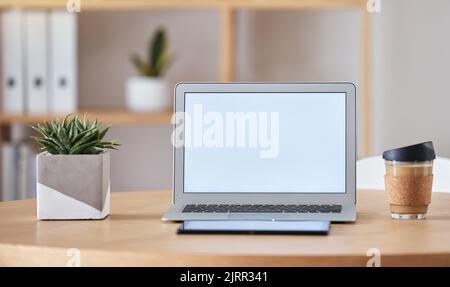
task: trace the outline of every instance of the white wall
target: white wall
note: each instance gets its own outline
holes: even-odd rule
[[[373,15],[373,28],[374,152],[380,154],[384,149],[433,139],[438,155],[450,157],[450,85],[448,70],[450,66],[450,0],[382,0],[382,11]],[[164,12],[81,12],[80,17],[80,86],[81,105],[89,107],[118,107],[124,105],[123,84],[126,78],[135,73],[127,58],[131,51],[143,52],[149,36],[159,24],[167,28],[171,37],[176,61],[166,76],[171,84],[177,81],[219,81],[218,70],[218,14],[214,11],[193,11],[189,13],[168,11]],[[237,57],[237,79],[243,81],[352,81],[358,84],[360,80],[360,14],[356,11],[342,11],[337,12],[309,11],[242,12],[238,14]],[[114,153],[112,159],[113,190],[129,190],[171,188],[171,170],[170,127],[129,127],[113,128],[111,135],[124,143],[121,152]]]
[[[375,128],[374,145],[376,153],[380,153],[384,150],[390,148],[433,139],[437,155],[450,157],[450,82],[449,78],[450,58],[450,0],[383,0],[382,5],[382,12],[373,14],[374,40],[374,97],[375,101],[374,118]]]
[[[126,78],[135,73],[127,58],[132,51],[146,52],[144,48],[151,33],[160,25],[166,27],[170,35],[176,60],[166,76],[172,86],[177,81],[218,81],[219,28],[218,23],[218,12],[201,10],[188,13],[180,12],[82,12],[79,19],[80,53],[80,102],[83,107],[122,107],[124,103],[123,86]],[[240,12],[237,16],[238,27],[237,44],[237,81],[344,81],[359,82],[359,15],[358,11],[316,12],[281,11],[277,12]],[[170,188],[172,156],[170,146],[170,127],[122,127],[113,129],[110,136],[119,139],[123,144],[120,152],[114,152],[112,158],[112,190],[136,190]]]

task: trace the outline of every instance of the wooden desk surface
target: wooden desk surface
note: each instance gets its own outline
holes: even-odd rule
[[[7,266],[64,266],[74,258],[74,254],[80,255],[81,266],[95,266],[99,265],[126,266],[134,265],[145,266],[305,266],[313,265],[365,266],[369,258],[366,254],[370,248],[377,248],[381,254],[381,265],[450,265],[450,194],[434,193],[428,219],[423,221],[400,221],[390,219],[385,193],[381,191],[370,191],[364,190],[358,192],[358,218],[357,223],[333,224],[329,236],[265,235],[175,235],[178,224],[163,222],[159,220],[170,204],[171,192],[141,192],[113,193],[111,215],[104,221],[37,221],[35,214],[36,204],[35,200],[26,200],[0,203],[0,265]]]

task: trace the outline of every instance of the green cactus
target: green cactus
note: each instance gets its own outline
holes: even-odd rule
[[[148,49],[148,56],[145,60],[135,53],[136,54],[131,55],[131,61],[137,70],[140,75],[150,77],[158,77],[162,76],[167,69],[171,61],[171,57],[169,53],[169,41],[165,31],[162,29],[158,29],[155,33],[151,42]]]

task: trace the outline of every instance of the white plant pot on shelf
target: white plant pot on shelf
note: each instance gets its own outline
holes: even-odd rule
[[[110,164],[109,151],[104,153],[96,155],[53,155],[46,153],[37,154],[37,218],[40,220],[59,220],[82,219],[102,219],[109,215],[110,209]]]
[[[126,83],[126,104],[129,110],[137,112],[147,112],[168,110],[170,106],[170,100],[167,91],[167,87],[166,83],[163,79],[137,76],[128,79]]]

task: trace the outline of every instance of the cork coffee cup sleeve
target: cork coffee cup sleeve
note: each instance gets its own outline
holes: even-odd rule
[[[415,206],[419,206],[428,205],[431,201],[431,196],[433,176],[432,175],[428,176],[397,176],[385,175],[385,181],[386,189],[390,205],[391,204],[398,205]]]

